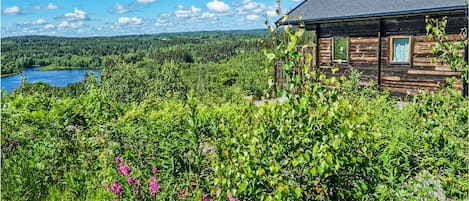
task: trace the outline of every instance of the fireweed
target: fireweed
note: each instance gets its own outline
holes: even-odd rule
[[[147,196],[140,191],[142,189],[141,186],[144,186],[147,179],[141,178],[144,176],[137,176],[137,173],[132,172],[132,169],[137,170],[139,168],[131,168],[126,161],[122,160],[120,156],[116,156],[114,160],[118,166],[116,169],[117,174],[113,181],[112,185],[105,184],[105,188],[111,193],[118,196],[119,198],[123,198],[127,196],[130,196],[134,198],[140,199]],[[150,169],[152,174],[148,181],[148,186],[149,194],[145,194],[151,197],[155,197],[161,188],[161,185],[156,181],[159,175],[157,166]]]

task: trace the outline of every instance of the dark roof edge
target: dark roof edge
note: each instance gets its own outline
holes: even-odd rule
[[[412,14],[416,14],[433,13],[438,12],[459,11],[463,11],[469,8],[465,4],[460,6],[442,7],[438,8],[424,9],[410,10],[406,11],[402,11],[383,13],[368,14],[347,16],[331,18],[323,18],[311,20],[304,20],[301,22],[307,23],[311,23],[315,24],[320,23],[325,23],[333,21],[344,20],[348,21],[351,20],[359,20],[365,18],[383,18],[392,16],[396,16]],[[294,20],[290,21],[286,20],[286,23],[280,24],[283,25],[296,25],[301,21],[297,20]],[[282,19],[280,19],[276,21],[278,22]]]

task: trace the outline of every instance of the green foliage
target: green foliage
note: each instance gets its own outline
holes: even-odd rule
[[[435,56],[432,61],[450,65],[452,71],[459,71],[464,79],[468,80],[469,73],[468,64],[464,58],[463,54],[467,45],[467,33],[461,34],[460,41],[456,42],[450,42],[449,38],[446,33],[447,20],[446,16],[441,19],[426,19],[427,23],[426,28],[428,38],[436,42],[434,46],[432,46],[432,51]]]
[[[334,57],[333,60],[336,61],[347,61],[348,59],[348,39],[346,38],[334,38],[333,41],[333,48],[334,46],[333,52]]]
[[[181,73],[178,66],[174,63],[166,63],[162,65],[150,61],[150,62],[134,64],[119,63],[113,64],[102,70],[102,74],[101,78],[105,96],[106,95],[112,100],[116,102],[123,103],[141,102],[149,98],[181,97],[185,97],[186,89],[187,88],[181,80]]]
[[[283,92],[287,97],[285,101],[267,102],[257,106],[236,90],[253,88],[251,96],[264,87],[259,64],[263,64],[258,52],[252,58],[243,54],[216,62],[200,63],[159,62],[148,57],[134,62],[121,58],[107,61],[110,66],[103,70],[100,83],[91,75],[80,85],[70,87],[70,93],[43,84],[27,85],[10,94],[2,92],[1,140],[2,156],[1,200],[175,200],[179,199],[198,200],[355,200],[467,200],[469,173],[469,141],[469,100],[450,88],[430,94],[423,92],[404,105],[400,105],[386,93],[382,93],[371,87],[359,88],[358,83],[360,74],[352,69],[350,79],[343,77],[328,77],[305,64],[297,71],[301,56],[296,46],[304,30],[293,31],[288,28],[276,37],[287,37],[288,40],[275,39],[271,49],[266,49],[265,54],[272,63],[277,59],[285,61],[284,70],[290,84]],[[234,94],[223,101],[212,99],[211,94],[219,94],[226,89]],[[150,192],[151,176],[160,186],[154,197]],[[110,187],[116,181],[123,187],[122,194],[111,192]],[[125,166],[129,167],[129,174],[118,171]],[[125,165],[115,162],[118,155]],[[129,177],[136,179],[136,183],[128,182]],[[157,166],[158,172],[150,171]]]
[[[2,74],[14,73],[20,73],[23,68],[30,67],[34,65],[46,66],[50,69],[83,68],[95,68],[106,67],[113,61],[120,59],[126,63],[135,63],[150,58],[161,64],[171,61],[179,63],[199,63],[218,62],[243,53],[248,51],[259,50],[258,38],[265,38],[265,31],[257,31],[181,33],[135,36],[104,37],[84,38],[71,38],[36,36],[26,36],[2,38],[1,71]]]

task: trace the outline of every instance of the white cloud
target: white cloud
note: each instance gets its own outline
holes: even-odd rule
[[[117,13],[121,13],[119,14],[125,13],[129,11],[129,7],[121,5],[122,4],[116,3],[115,2],[113,11]]]
[[[214,0],[212,1],[207,3],[207,5],[206,5],[209,10],[213,12],[223,13],[230,12],[231,10],[230,6],[223,2],[223,1]]]
[[[175,16],[180,18],[184,18],[191,17],[198,15],[201,13],[201,9],[194,6],[191,6],[191,8],[185,9],[184,6],[180,5],[178,5],[178,9],[175,12]]]
[[[155,26],[162,26],[171,25],[174,23],[170,22],[169,17],[172,15],[167,13],[163,13],[161,14],[160,14],[155,24]]]
[[[85,23],[81,21],[77,22],[74,22],[62,21],[57,27],[61,29],[70,28],[75,29],[83,26],[84,24]]]
[[[135,25],[139,25],[143,23],[143,20],[140,18],[134,17],[128,18],[130,17],[121,17],[119,18],[118,19],[118,24],[124,25],[129,24]]]
[[[277,8],[272,6],[268,8],[266,14],[268,17],[274,17],[278,16],[277,12]]]
[[[45,26],[44,24],[44,29],[47,29],[45,30],[50,29],[56,28],[55,27],[55,25],[51,24],[46,24]]]
[[[251,21],[259,20],[260,18],[260,16],[252,14],[253,15],[247,15],[246,18]]]
[[[145,4],[148,3],[154,3],[158,1],[159,0],[137,0],[137,3]]]
[[[69,26],[69,23],[66,21],[62,21],[58,26],[58,28],[65,28]]]
[[[54,10],[58,9],[58,6],[52,3],[49,3],[45,6],[36,5],[32,7],[35,10]]]
[[[70,23],[70,27],[75,29],[76,28],[82,27],[84,24],[81,20],[80,22],[74,22]]]
[[[54,10],[58,9],[58,6],[52,3],[49,3],[46,7],[47,10]]]
[[[87,12],[80,10],[77,8],[75,8],[73,13],[67,13],[64,15],[64,19],[67,20],[84,20],[88,19]]]
[[[216,17],[214,13],[205,12],[199,17],[203,19],[210,18],[212,19],[216,18]]]
[[[29,27],[29,28],[36,25],[41,25],[46,24],[47,21],[45,19],[41,18],[38,19],[33,21],[23,23],[19,23],[15,25],[21,27]]]
[[[46,20],[42,18],[41,18],[37,19],[37,20],[32,22],[31,24],[36,25],[41,25],[46,23]]]
[[[20,8],[17,6],[13,6],[11,7],[5,8],[4,10],[4,14],[13,15],[19,14],[20,12]]]
[[[258,14],[262,12],[266,9],[267,6],[265,4],[256,2],[251,0],[244,0],[238,8],[236,9],[239,14]]]
[[[179,5],[177,10],[174,13],[177,18],[182,18],[187,19],[191,21],[200,21],[206,19],[216,19],[216,15],[214,13],[206,12],[202,12],[201,8],[198,8],[194,6],[192,6],[189,8],[185,8],[184,6],[180,5]]]

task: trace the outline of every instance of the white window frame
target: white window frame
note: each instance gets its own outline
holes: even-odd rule
[[[410,35],[393,35],[395,36],[390,36],[389,43],[389,62],[392,64],[411,64],[412,60],[412,42],[413,44],[412,36]],[[401,39],[404,38],[409,39],[408,56],[408,61],[393,61],[393,40],[396,39]]]

